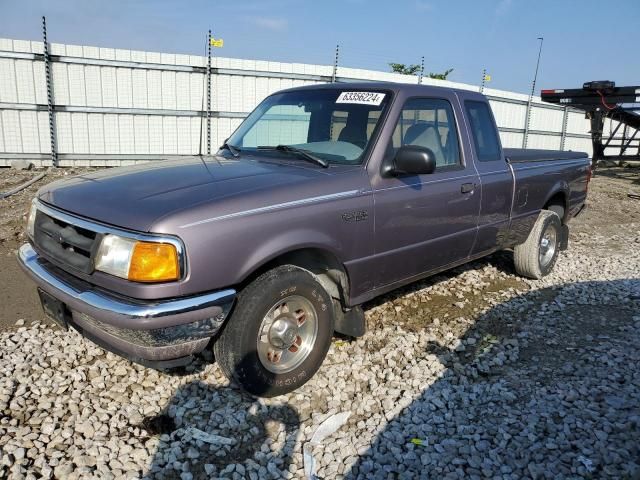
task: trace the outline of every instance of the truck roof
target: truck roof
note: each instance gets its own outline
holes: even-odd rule
[[[440,92],[445,91],[451,91],[462,94],[466,97],[474,97],[485,99],[484,95],[470,90],[456,88],[427,85],[378,81],[350,82],[329,83],[308,85],[280,90],[279,92],[288,92],[292,91],[326,89],[331,90],[359,89],[366,90],[384,89],[396,93],[402,92],[411,95],[436,95]]]

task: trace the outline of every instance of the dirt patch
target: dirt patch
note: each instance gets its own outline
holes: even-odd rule
[[[43,179],[31,185],[25,189],[5,199],[0,199],[0,331],[13,327],[18,320],[22,319],[27,324],[37,320],[41,321],[45,319],[34,285],[22,272],[15,257],[16,250],[26,241],[25,226],[30,204],[38,189],[47,184],[58,179],[91,171],[96,169],[41,169],[22,171],[6,168],[0,168],[0,192],[5,192],[24,183],[45,171],[46,175]]]
[[[0,312],[0,330],[5,330],[12,327],[21,319],[28,324],[36,320],[43,321],[45,317],[42,310],[36,290],[33,283],[26,276],[21,270],[13,253],[5,254],[0,257],[0,274],[2,289],[2,298]]]
[[[618,168],[607,168],[599,167],[590,184],[586,210],[571,223],[571,240],[586,244],[591,244],[600,239],[605,238],[606,247],[615,252],[621,252],[630,243],[640,243],[640,199],[632,197],[640,194],[640,168],[636,167]],[[621,225],[638,224],[636,238],[631,238],[621,234]]]

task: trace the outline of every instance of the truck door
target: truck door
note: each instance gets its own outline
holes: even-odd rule
[[[488,102],[481,100],[465,100],[464,104],[467,122],[474,149],[474,158],[480,178],[481,209],[478,225],[478,235],[471,255],[485,253],[507,245],[509,235],[510,219],[513,188],[513,179],[511,171],[503,155],[496,125]]]
[[[432,174],[392,176],[377,175],[371,178],[375,205],[375,225],[376,267],[378,274],[378,287],[419,276],[466,258],[469,254],[475,239],[480,200],[478,188],[479,180],[468,151],[463,145],[456,120],[462,116],[459,103],[453,92],[443,92],[437,97],[414,97],[406,100],[399,114],[393,134],[389,141],[386,155],[392,158],[400,147],[406,145],[419,145],[430,149],[435,153],[436,169]]]

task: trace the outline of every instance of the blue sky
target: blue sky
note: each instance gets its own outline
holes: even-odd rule
[[[0,36],[21,39],[41,38],[40,15],[47,15],[50,41],[54,42],[182,53],[203,53],[206,30],[211,27],[215,36],[224,38],[225,48],[215,51],[223,56],[327,64],[332,64],[336,42],[341,44],[341,64],[345,66],[388,70],[387,62],[416,63],[425,55],[426,70],[435,72],[454,67],[451,80],[478,84],[484,67],[492,76],[490,87],[528,93],[535,68],[539,36],[545,37],[537,91],[541,88],[578,87],[586,80],[613,79],[619,85],[640,85],[640,62],[632,60],[637,41],[633,26],[640,21],[640,0],[619,0],[611,5],[599,0],[479,0],[475,1],[415,0],[376,1],[372,0],[238,0],[232,1],[102,0],[0,0]]]

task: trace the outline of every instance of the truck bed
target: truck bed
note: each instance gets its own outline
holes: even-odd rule
[[[588,158],[588,154],[585,152],[561,151],[555,150],[537,149],[503,148],[504,154],[507,160],[511,163],[538,161],[559,160],[568,160],[584,158]]]

